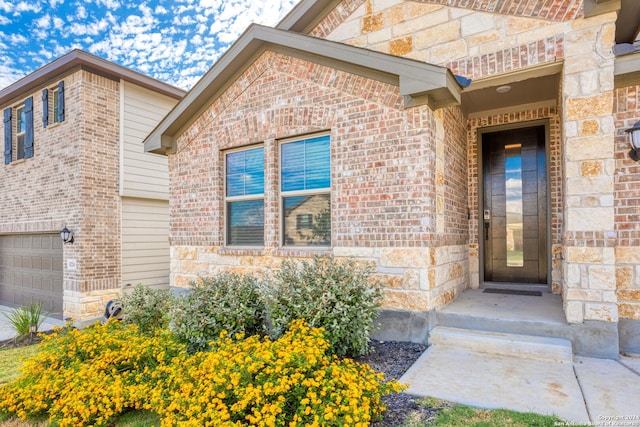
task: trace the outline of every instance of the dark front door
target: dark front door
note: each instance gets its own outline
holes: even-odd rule
[[[484,280],[496,282],[535,283],[547,283],[547,217],[547,195],[545,141],[545,126],[530,127],[482,134],[482,154],[484,185],[484,196],[481,221],[484,250]]]

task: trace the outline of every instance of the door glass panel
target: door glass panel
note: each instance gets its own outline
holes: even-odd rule
[[[521,144],[510,144],[505,146],[505,168],[506,202],[506,243],[507,267],[524,267],[523,241],[523,203],[522,180],[522,155]]]

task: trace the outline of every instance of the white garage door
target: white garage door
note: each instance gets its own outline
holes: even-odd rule
[[[39,301],[43,303],[43,308],[52,317],[62,318],[63,304],[63,256],[62,243],[59,234],[43,234],[31,235],[22,234],[18,235],[6,235],[0,236],[0,305],[16,307]]]

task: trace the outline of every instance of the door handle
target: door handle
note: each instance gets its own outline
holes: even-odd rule
[[[489,228],[490,224],[487,220],[485,223],[484,221],[485,236],[485,240],[489,241]]]

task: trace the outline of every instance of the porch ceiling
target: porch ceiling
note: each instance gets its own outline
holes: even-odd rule
[[[474,82],[462,93],[461,104],[466,113],[470,115],[477,113],[497,110],[500,111],[509,109],[520,105],[537,104],[545,102],[555,103],[558,97],[560,84],[560,71],[562,66],[560,62],[556,65],[520,73],[485,79]],[[507,86],[511,88],[505,92],[500,92],[496,89]]]

